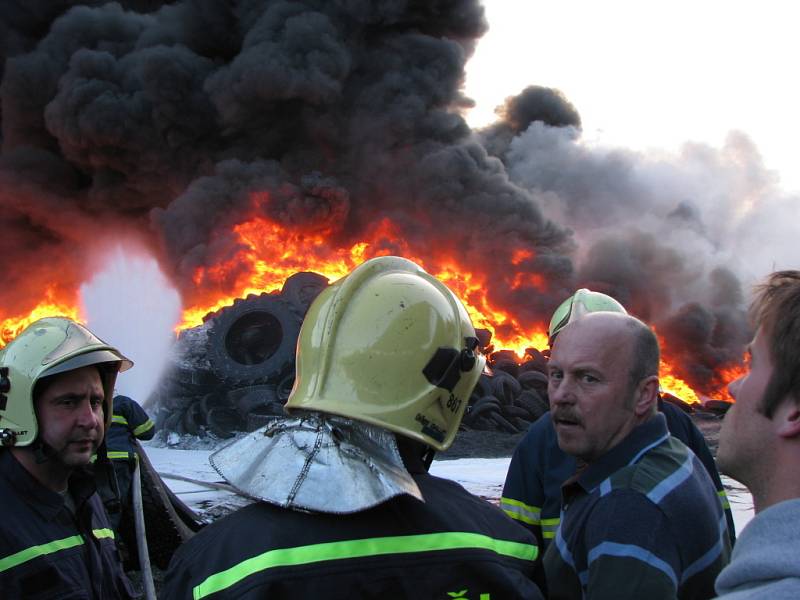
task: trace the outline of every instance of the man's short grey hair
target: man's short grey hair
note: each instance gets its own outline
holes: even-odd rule
[[[660,356],[659,342],[653,330],[640,320],[630,316],[627,321],[629,331],[633,338],[631,364],[629,372],[629,387],[631,391],[644,379],[651,376],[658,376],[659,372]]]

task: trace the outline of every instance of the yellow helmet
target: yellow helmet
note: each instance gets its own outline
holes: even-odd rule
[[[286,405],[287,411],[302,409],[340,415],[382,427],[440,450],[446,449],[453,441],[471,393],[484,367],[485,359],[478,351],[478,341],[468,315],[462,304],[445,285],[409,260],[397,257],[379,257],[366,262],[322,292],[312,304],[302,325],[298,341],[296,381]]]
[[[104,391],[104,414],[107,432],[112,418],[112,401],[114,384],[118,372],[131,367],[133,363],[111,346],[99,339],[83,326],[67,318],[52,317],[38,320],[30,325],[0,351],[0,442],[4,445],[28,446],[34,442],[38,433],[38,425],[34,407],[33,394],[36,383],[42,378],[87,366],[107,364],[108,368],[100,369]]]
[[[573,319],[591,312],[617,312],[627,314],[625,308],[616,300],[610,296],[599,292],[595,292],[585,288],[581,288],[563,302],[554,312],[549,325],[549,345],[552,346],[556,334],[560,331]]]

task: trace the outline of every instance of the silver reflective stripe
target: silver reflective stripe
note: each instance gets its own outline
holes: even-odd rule
[[[541,524],[540,518],[541,510],[539,507],[528,505],[518,500],[502,497],[500,503],[501,508],[510,518],[532,525],[537,526]]]

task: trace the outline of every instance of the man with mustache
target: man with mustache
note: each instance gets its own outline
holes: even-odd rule
[[[659,351],[656,335],[640,320],[621,313],[595,312],[570,321],[555,341],[548,367],[548,391],[559,448],[577,459],[578,471],[562,485],[562,518],[553,543],[548,547],[544,562],[549,598],[667,598],[696,599],[713,597],[713,581],[729,559],[730,547],[725,516],[711,480],[698,458],[681,442],[669,434],[664,416],[657,412]]]
[[[797,553],[800,548],[800,271],[774,272],[758,290],[750,312],[757,332],[749,347],[750,363],[748,372],[730,385],[730,392],[736,402],[726,415],[720,434],[718,461],[722,471],[745,484],[753,495],[756,515],[745,527],[734,550],[731,562],[717,578],[716,590],[724,600],[751,600],[764,598],[783,600],[800,598],[800,562]]]
[[[550,412],[531,425],[515,450],[510,464],[501,499],[501,507],[509,515],[534,533],[544,551],[553,539],[560,521],[561,497],[561,486],[576,470],[576,460],[559,448]],[[713,481],[725,511],[731,545],[735,542],[734,523],[727,497],[712,455],[702,434],[683,410],[668,401],[658,398],[658,410],[665,416],[669,432],[689,447],[700,459]],[[553,314],[549,328],[551,346],[562,329],[572,320],[591,312],[615,312],[627,314],[625,308],[613,298],[605,294],[582,288],[564,301]]]
[[[104,506],[96,491],[94,473],[87,468],[94,454],[98,455],[96,469],[109,469],[103,435],[112,417],[111,403],[116,373],[133,365],[124,356],[77,323],[65,318],[44,318],[33,323],[0,351],[0,503],[4,511],[0,527],[0,594],[4,598],[90,598],[99,600],[135,597],[123,570]]]

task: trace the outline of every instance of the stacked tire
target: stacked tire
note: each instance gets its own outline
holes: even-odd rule
[[[311,302],[329,284],[327,279],[315,273],[298,273],[287,279],[280,293],[265,293],[235,300],[233,304],[207,316],[201,326],[182,332],[172,359],[172,365],[156,390],[153,405],[158,407],[157,421],[160,428],[182,434],[200,435],[209,432],[220,438],[232,437],[236,432],[254,429],[266,418],[281,413],[294,379],[296,344],[303,318]]]
[[[526,351],[525,359],[521,361],[510,351],[499,351],[491,354],[488,361],[490,374],[483,374],[471,396],[462,424],[465,429],[496,431],[511,433],[518,433],[527,429],[530,424],[549,410],[549,402],[547,394],[546,356],[537,350],[531,348]]]

